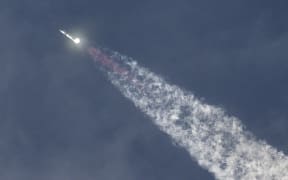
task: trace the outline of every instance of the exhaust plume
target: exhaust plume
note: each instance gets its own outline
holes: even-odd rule
[[[288,159],[283,153],[278,151],[263,141],[257,139],[250,133],[245,130],[239,119],[235,117],[227,115],[221,108],[206,104],[201,101],[191,93],[167,82],[161,76],[157,75],[145,68],[138,65],[136,61],[117,53],[109,52],[96,48],[90,48],[89,53],[97,63],[99,63],[111,82],[120,90],[123,95],[134,103],[134,105],[147,115],[162,131],[168,134],[175,143],[187,150],[193,159],[197,161],[199,165],[215,175],[216,179],[221,179],[228,180],[233,179],[254,180],[258,179],[269,180],[273,180],[288,179]]]

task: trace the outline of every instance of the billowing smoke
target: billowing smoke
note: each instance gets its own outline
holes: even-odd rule
[[[109,78],[114,85],[143,112],[163,131],[169,135],[175,143],[184,148],[190,153],[191,157],[197,161],[199,165],[215,175],[216,179],[236,179],[251,180],[255,179],[268,180],[279,180],[288,179],[288,159],[283,153],[278,151],[263,141],[258,140],[245,130],[242,124],[236,117],[228,116],[223,109],[203,103],[191,93],[176,86],[168,83],[161,77],[138,65],[135,61],[116,53],[109,57],[114,63],[118,63],[127,70],[120,73],[114,70],[110,71],[106,70]],[[102,56],[102,62],[109,62],[106,56]],[[94,59],[101,58],[98,52],[98,56],[94,55]]]

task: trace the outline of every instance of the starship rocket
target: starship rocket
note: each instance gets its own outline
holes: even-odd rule
[[[73,43],[78,44],[81,42],[80,38],[75,38],[71,36],[71,35],[67,33],[63,30],[59,29],[59,30],[64,36],[73,41]]]

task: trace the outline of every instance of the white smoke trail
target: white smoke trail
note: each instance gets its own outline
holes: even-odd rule
[[[217,179],[264,180],[284,180],[288,179],[288,158],[283,154],[264,142],[256,139],[249,133],[243,130],[243,126],[237,118],[226,115],[224,111],[220,108],[205,104],[193,96],[193,94],[168,83],[160,77],[151,72],[145,68],[139,66],[136,62],[118,54],[114,54],[111,58],[122,60],[125,66],[129,67],[132,72],[128,75],[118,75],[112,72],[108,73],[108,75],[113,84],[142,111],[148,115],[160,129],[169,135],[178,144],[187,150],[190,154],[201,166],[214,174]]]

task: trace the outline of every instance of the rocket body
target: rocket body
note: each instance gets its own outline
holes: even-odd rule
[[[59,29],[59,30],[64,36],[73,41],[73,43],[78,44],[81,42],[79,38],[74,38],[69,34],[67,33],[63,30]]]

